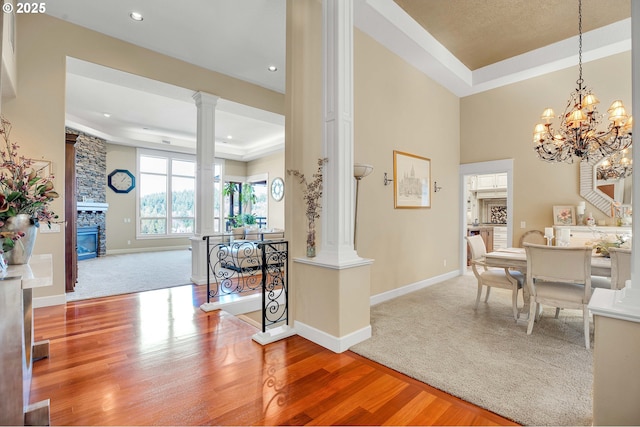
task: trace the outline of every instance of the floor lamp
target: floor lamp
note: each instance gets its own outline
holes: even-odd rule
[[[355,206],[354,229],[354,249],[356,249],[356,239],[357,223],[358,201],[358,197],[359,183],[361,179],[371,174],[373,170],[373,166],[367,164],[356,163],[354,166],[354,177],[356,180],[356,187]]]

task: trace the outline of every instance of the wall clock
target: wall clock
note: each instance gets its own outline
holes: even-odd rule
[[[128,193],[135,188],[135,178],[133,174],[129,171],[125,169],[114,169],[108,176],[108,185],[114,192],[119,193]]]
[[[278,178],[274,178],[271,184],[271,194],[273,198],[277,201],[283,200],[282,199],[284,195],[284,182],[282,178],[276,177]]]

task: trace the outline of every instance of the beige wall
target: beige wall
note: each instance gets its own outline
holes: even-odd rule
[[[247,174],[247,163],[245,162],[233,160],[224,160],[224,176],[245,177]]]
[[[354,161],[373,164],[374,172],[360,182],[357,252],[361,257],[376,259],[371,271],[371,295],[419,282],[457,269],[459,253],[458,232],[459,99],[368,36],[356,29],[354,33]],[[287,73],[296,77],[287,80],[287,136],[286,169],[297,169],[309,176],[316,170],[316,160],[322,156],[322,105],[321,20],[313,19],[321,15],[321,1],[300,2],[290,1],[288,5],[288,28],[305,29],[294,33],[288,32]],[[394,209],[393,188],[382,184],[384,171],[393,176],[393,150],[399,150],[430,158],[432,162],[432,178],[444,187],[443,191],[432,194],[432,207],[428,209]],[[292,244],[292,256],[304,255],[306,225],[301,186],[287,175],[286,194],[288,201],[286,215],[288,237]],[[295,275],[304,273],[294,271],[293,284],[304,279]]]
[[[280,152],[263,158],[254,160],[247,163],[247,176],[262,174],[266,173],[268,176],[267,184],[268,188],[268,222],[267,227],[284,229],[285,225],[284,214],[284,208],[285,202],[284,198],[280,201],[276,201],[271,197],[270,188],[273,179],[277,177],[283,178],[285,174],[284,165],[284,152]]]
[[[67,56],[73,57],[197,91],[207,92],[223,98],[280,114],[284,114],[284,95],[153,52],[44,15],[17,15],[17,75],[18,87],[16,99],[3,100],[2,113],[14,124],[13,137],[22,143],[22,153],[29,157],[51,159],[57,187],[62,192],[64,171],[65,107],[65,65]],[[62,233],[40,234],[34,253],[53,253],[54,286],[36,289],[35,297],[64,296],[64,237]],[[63,217],[63,196],[53,204],[54,211]]]
[[[355,30],[355,161],[374,165],[374,172],[360,182],[359,191],[357,250],[360,256],[375,259],[372,269],[372,295],[414,283],[455,270],[458,265],[459,239],[458,222],[459,212],[458,189],[459,141],[459,99],[362,32]],[[393,185],[383,186],[384,172],[393,179],[393,150],[399,150],[431,159],[431,178],[444,188],[437,193],[431,192],[431,209],[394,209]]]
[[[374,172],[360,182],[357,252],[361,257],[375,259],[370,271],[370,288],[368,294],[348,295],[339,291],[343,276],[330,269],[315,268],[312,281],[308,275],[308,268],[294,262],[291,277],[293,299],[296,303],[294,318],[321,330],[340,335],[363,326],[356,321],[344,319],[348,324],[334,324],[341,308],[351,303],[358,306],[362,298],[416,283],[457,270],[459,253],[458,231],[459,99],[362,32],[354,28],[354,161],[374,165]],[[321,0],[289,0],[287,4],[288,16],[287,75],[292,77],[287,79],[286,144],[286,169],[296,169],[309,176],[315,172],[318,158],[323,157],[322,139],[322,115]],[[393,175],[393,150],[403,151],[432,159],[432,176],[443,188],[442,192],[432,193],[432,207],[428,209],[394,209],[393,186],[383,186],[383,172]],[[301,185],[287,174],[286,187],[286,230],[293,257],[303,257],[305,252],[306,220]],[[321,299],[311,297],[308,290],[311,282],[321,287],[316,291],[325,293]]]
[[[514,223],[514,245],[518,242],[521,235],[528,229],[542,230],[553,223],[552,210],[553,205],[577,205],[582,199],[579,193],[579,164],[552,164],[539,160],[533,149],[532,132],[544,108],[552,107],[556,114],[561,114],[567,102],[570,91],[575,90],[578,71],[577,66],[461,99],[460,146],[460,164],[508,158],[514,158]],[[621,99],[631,113],[631,53],[627,52],[599,60],[583,64],[583,77],[587,86],[592,88],[600,101],[599,110],[603,115],[614,100]],[[593,212],[594,218],[612,220],[588,203],[586,213]],[[526,229],[519,229],[520,221],[526,221]]]

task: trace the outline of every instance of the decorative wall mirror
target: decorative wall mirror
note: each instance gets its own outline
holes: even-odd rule
[[[610,216],[612,215],[612,206],[615,201],[623,205],[630,205],[632,202],[631,198],[632,190],[632,176],[618,179],[599,180],[597,174],[597,168],[605,159],[589,162],[581,162],[580,167],[580,195],[589,202],[604,213]],[[628,159],[632,157],[631,148],[627,155]]]

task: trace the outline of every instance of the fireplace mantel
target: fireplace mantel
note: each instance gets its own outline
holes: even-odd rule
[[[77,202],[77,212],[107,212],[109,207],[108,203],[92,202]]]

